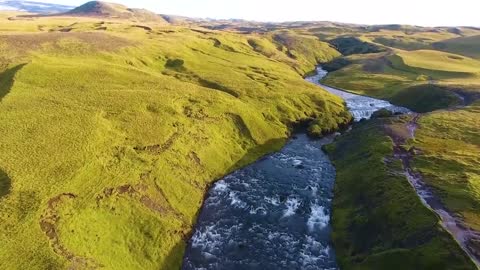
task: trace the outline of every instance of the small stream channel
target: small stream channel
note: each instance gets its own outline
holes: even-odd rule
[[[213,185],[203,206],[193,235],[188,244],[184,259],[183,270],[196,269],[306,269],[337,269],[335,253],[331,246],[331,238],[330,216],[335,176],[335,169],[328,157],[320,148],[334,139],[333,135],[317,140],[310,139],[306,134],[296,134],[283,149],[225,177]],[[318,82],[328,73],[319,68],[317,75],[306,79],[343,98],[356,121],[367,119],[378,109],[386,108],[395,112],[406,113],[407,109],[394,106],[385,101],[348,93],[322,85]]]

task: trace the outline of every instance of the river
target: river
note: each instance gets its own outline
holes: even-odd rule
[[[335,169],[328,157],[322,150],[322,146],[331,142],[334,135],[315,140],[304,134],[296,134],[283,149],[225,177],[213,185],[199,215],[194,233],[188,244],[182,269],[227,269],[232,270],[239,269],[337,269],[335,253],[331,245],[331,236],[330,217],[335,177]],[[356,121],[370,118],[372,113],[382,108],[401,113],[408,112],[405,108],[396,107],[385,101],[348,93],[322,85],[318,82],[328,73],[319,68],[318,74],[306,79],[343,98]]]

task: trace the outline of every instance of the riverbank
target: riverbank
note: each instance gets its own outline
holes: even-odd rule
[[[477,269],[472,262],[449,234],[439,225],[437,216],[425,207],[405,177],[401,162],[394,157],[394,143],[385,132],[384,126],[391,124],[398,120],[386,118],[373,120],[358,124],[349,132],[339,137],[337,141],[326,148],[337,170],[337,177],[334,196],[332,225],[333,229],[333,240],[339,263],[341,269]]]
[[[405,175],[425,206],[436,214],[440,218],[441,226],[456,240],[459,245],[477,266],[480,266],[479,261],[479,255],[475,248],[480,239],[480,232],[468,227],[463,218],[450,210],[446,208],[439,195],[433,191],[432,187],[428,186],[423,178],[422,174],[415,170],[412,164],[415,157],[421,150],[407,144],[407,141],[411,141],[415,139],[415,135],[418,128],[421,115],[416,114],[407,119],[405,124],[398,121],[392,125],[386,125],[385,130],[387,134],[392,140],[394,144],[394,157],[401,161]]]

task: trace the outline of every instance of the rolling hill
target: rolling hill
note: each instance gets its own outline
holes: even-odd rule
[[[65,15],[74,16],[87,16],[109,18],[123,19],[143,21],[160,21],[167,23],[162,17],[150,11],[143,9],[137,9],[129,8],[125,6],[120,4],[97,1],[92,1],[73,9],[65,13]]]
[[[351,117],[341,99],[305,81],[304,77],[320,63],[332,70],[323,83],[353,92],[386,99],[422,113],[418,136],[405,143],[420,150],[411,165],[426,175],[429,184],[436,188],[447,208],[464,217],[467,226],[479,228],[478,159],[480,77],[477,53],[479,28],[440,28],[394,25],[369,26],[327,22],[260,23],[237,20],[211,20],[162,15],[113,3],[94,1],[70,10],[27,11],[44,14],[13,17],[10,12],[0,15],[0,227],[0,269],[180,269],[185,247],[208,189],[215,180],[282,147],[298,124],[322,123],[315,127],[320,136],[350,124]],[[327,147],[338,171],[333,225],[334,239],[342,269],[438,269],[470,269],[471,265],[452,238],[438,226],[438,217],[423,206],[400,171],[401,164],[390,161],[394,146],[384,126],[405,124],[405,119],[393,119],[365,123]]]
[[[148,23],[149,29],[134,27],[129,13],[122,20],[125,9],[118,5],[90,3],[72,11],[69,15],[32,17],[27,20],[9,20],[7,16],[0,19],[3,31],[0,37],[2,56],[1,60],[0,143],[0,242],[0,269],[79,269],[103,267],[109,269],[179,269],[186,242],[207,189],[214,180],[281,147],[291,132],[292,124],[316,118],[325,119],[328,124],[318,127],[326,133],[338,125],[346,125],[351,119],[340,99],[304,81],[303,75],[314,68],[317,60],[329,61],[340,54],[326,43],[309,38],[309,42],[293,41],[300,37],[289,35],[288,49],[276,51],[277,61],[248,42],[253,38],[268,48],[276,48],[276,43],[268,37],[243,35],[200,28],[194,28]]]

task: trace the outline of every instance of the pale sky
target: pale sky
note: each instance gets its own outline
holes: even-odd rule
[[[291,1],[279,0],[161,0],[157,1],[135,0],[118,0],[113,2],[121,3],[130,7],[145,8],[163,14],[180,15],[194,17],[225,19],[234,18],[262,21],[329,21],[364,24],[410,24],[426,26],[480,26],[480,0],[360,0],[295,0]],[[42,0],[46,2],[73,5],[78,5],[83,3],[87,0]]]

